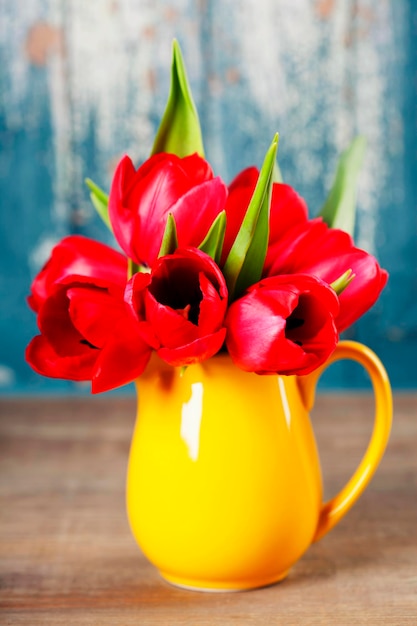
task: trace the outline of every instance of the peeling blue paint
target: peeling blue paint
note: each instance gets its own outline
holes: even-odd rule
[[[370,247],[390,273],[390,281],[378,304],[347,334],[373,348],[384,361],[395,388],[417,388],[417,8],[412,0],[360,0],[353,2],[250,0],[195,3],[188,1],[121,0],[116,3],[33,0],[23,13],[18,5],[0,0],[0,331],[0,393],[84,393],[85,386],[39,378],[24,362],[24,348],[36,331],[35,317],[24,303],[30,284],[53,243],[68,232],[79,232],[108,241],[110,237],[91,207],[83,181],[86,174],[108,189],[114,163],[125,150],[138,162],[147,157],[167,96],[172,37],[177,37],[181,43],[206,141],[206,152],[216,171],[228,181],[249,163],[259,165],[276,129],[280,132],[279,162],[285,179],[307,199],[312,215],[319,210],[331,182],[337,156],[357,132],[366,135],[369,146],[359,194],[357,241]],[[354,365],[337,364],[325,377],[324,387],[367,386],[366,375]]]

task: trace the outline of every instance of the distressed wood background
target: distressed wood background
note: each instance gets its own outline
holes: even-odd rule
[[[108,235],[90,205],[83,179],[88,175],[107,190],[115,163],[125,151],[138,163],[147,157],[167,98],[172,38],[176,37],[181,44],[204,133],[207,156],[217,172],[228,182],[240,169],[251,164],[259,165],[274,133],[280,131],[279,162],[285,179],[306,198],[312,216],[319,210],[332,181],[337,156],[359,132],[367,138],[368,148],[360,184],[356,238],[359,245],[374,253],[390,273],[390,283],[376,306],[349,332],[349,336],[370,345],[384,361],[395,388],[417,386],[417,3],[412,0],[188,0],[0,0],[0,393],[83,391],[86,386],[41,379],[24,362],[24,348],[36,330],[35,317],[24,304],[30,283],[54,245],[64,234],[78,232],[108,241]],[[325,387],[366,386],[366,376],[356,366],[338,365],[325,376]]]

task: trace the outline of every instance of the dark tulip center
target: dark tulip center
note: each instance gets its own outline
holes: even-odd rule
[[[149,290],[158,302],[163,305],[172,308],[180,313],[193,324],[198,325],[200,309],[200,303],[202,299],[198,273],[192,268],[182,265],[183,266],[170,268],[169,273],[165,272],[153,276]]]
[[[299,304],[294,310],[291,315],[287,318],[286,322],[285,333],[285,337],[297,345],[302,346],[303,342],[302,342],[299,330],[303,327],[305,323],[305,319],[302,315],[302,305]]]
[[[328,315],[326,308],[317,297],[314,297],[310,294],[302,294],[299,298],[298,304],[286,321],[286,325],[285,334],[286,338],[300,346],[306,346],[312,338],[316,336],[325,323]]]

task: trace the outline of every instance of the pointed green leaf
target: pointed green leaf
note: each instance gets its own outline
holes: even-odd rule
[[[165,111],[155,138],[152,153],[166,152],[173,153],[180,157],[186,156],[196,152],[204,158],[204,149],[198,114],[192,96],[179,44],[174,39],[171,75],[171,86]]]
[[[330,227],[341,229],[352,235],[354,230],[356,209],[358,179],[363,160],[366,147],[366,141],[364,137],[358,136],[353,140],[351,144],[342,154],[339,161],[334,181],[328,196],[319,214]]]
[[[90,198],[93,205],[99,215],[108,228],[112,230],[108,212],[108,205],[104,203],[100,198],[93,193],[90,193]]]
[[[158,258],[166,255],[171,254],[177,249],[178,245],[177,232],[175,220],[173,214],[169,213],[168,216],[164,233],[159,253]]]
[[[217,263],[219,263],[224,240],[226,225],[226,215],[225,211],[221,211],[213,222],[208,233],[202,243],[197,247],[207,254]]]
[[[89,187],[90,191],[94,193],[103,203],[108,203],[108,199],[109,199],[108,195],[95,183],[90,178],[86,178],[85,181],[86,185]]]
[[[261,279],[263,267],[265,259],[269,237],[269,224],[270,204],[272,188],[272,184],[270,184],[269,190],[265,195],[261,208],[253,237],[245,257],[243,265],[236,282],[235,293],[235,298],[240,296],[245,290],[249,286],[256,283]]]
[[[230,299],[237,297],[250,285],[258,281],[261,276],[267,249],[269,234],[269,220],[270,198],[272,191],[273,173],[278,143],[278,134],[276,134],[264,160],[255,189],[241,226],[224,265],[223,271],[229,291]]]
[[[338,295],[340,295],[353,280],[356,277],[353,273],[352,269],[349,269],[337,279],[330,284],[330,285],[336,293]]]
[[[103,221],[110,230],[112,229],[109,217],[108,206],[108,195],[89,178],[85,179],[85,181],[90,190],[90,198],[94,207]]]

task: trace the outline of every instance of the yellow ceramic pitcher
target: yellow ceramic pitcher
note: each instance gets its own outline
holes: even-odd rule
[[[185,372],[154,360],[138,382],[139,410],[130,453],[127,484],[127,508],[133,534],[144,553],[166,580],[185,587],[210,590],[241,590],[268,585],[284,578],[290,568],[314,541],[318,540],[339,521],[363,491],[381,460],[389,435],[392,413],[392,400],[390,386],[384,367],[372,351],[359,343],[345,341],[340,343],[326,365],[305,377],[260,376],[239,370],[225,353],[187,368]],[[308,412],[313,405],[316,382],[325,367],[339,359],[352,359],[363,365],[370,375],[376,402],[374,430],[363,460],[346,486],[330,501],[323,504],[320,466]]]

